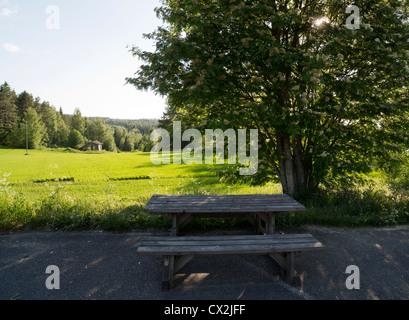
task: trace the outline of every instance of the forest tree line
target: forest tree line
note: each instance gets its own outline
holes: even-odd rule
[[[109,151],[150,151],[152,144],[150,140],[150,132],[157,127],[157,121],[149,119],[135,120],[123,120],[106,118],[88,117],[82,116],[81,111],[77,108],[72,115],[64,114],[62,107],[58,110],[47,101],[43,101],[38,97],[34,98],[32,94],[25,91],[18,93],[5,82],[0,87],[0,145],[13,148],[26,148],[26,132],[29,149],[69,147],[82,150],[87,143],[97,140],[103,143],[103,149]]]

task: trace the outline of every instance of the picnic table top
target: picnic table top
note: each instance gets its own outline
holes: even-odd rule
[[[304,211],[306,208],[288,195],[282,194],[257,194],[235,195],[159,195],[155,194],[151,198],[143,210],[152,214],[190,213],[244,213],[274,213],[290,211]]]

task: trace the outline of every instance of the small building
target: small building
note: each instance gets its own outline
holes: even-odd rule
[[[88,150],[98,151],[102,151],[102,145],[104,144],[98,141],[93,141],[91,142],[86,145],[85,145],[84,149],[86,150],[90,149]]]

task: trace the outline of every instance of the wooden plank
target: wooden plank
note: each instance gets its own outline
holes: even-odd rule
[[[268,240],[261,240],[255,239],[253,240],[249,239],[245,240],[239,239],[237,240],[231,239],[227,241],[211,240],[203,241],[192,241],[184,240],[186,241],[164,240],[157,240],[145,241],[141,241],[138,248],[147,247],[155,247],[178,246],[182,245],[186,247],[187,246],[212,246],[234,245],[238,246],[243,245],[273,245],[279,243],[292,243],[315,242],[320,242],[313,238],[304,238],[306,239],[298,238],[300,239],[294,238],[296,239],[286,239],[278,240],[280,239]]]
[[[286,206],[305,207],[300,204],[295,202],[283,201],[272,201],[254,202],[252,201],[234,202],[221,201],[209,203],[205,202],[195,202],[191,201],[189,202],[177,202],[173,203],[161,202],[152,202],[146,205],[149,207],[147,208],[157,206],[164,206],[168,207],[181,206],[185,207],[188,206],[205,206],[209,207],[226,206],[232,206],[236,207],[245,206],[255,206],[260,207],[268,205],[273,206]]]
[[[239,209],[242,211],[246,210],[257,211],[257,209],[270,210],[275,210],[277,211],[281,208],[290,208],[294,210],[305,210],[305,207],[296,204],[288,203],[270,203],[259,204],[257,205],[249,203],[237,204],[219,203],[221,204],[197,204],[193,203],[181,204],[174,204],[170,205],[161,203],[162,204],[152,204],[145,206],[146,210],[160,210],[169,209],[173,210],[178,208],[186,210],[190,210],[193,208],[197,210],[200,209],[205,209],[213,211],[220,209],[224,210],[230,208]]]
[[[253,197],[255,196],[260,199],[267,198],[275,197],[276,198],[288,198],[292,199],[291,197],[285,194],[280,194],[276,193],[278,194],[242,194],[232,195],[234,194],[226,195],[173,195],[159,194],[155,194],[150,198],[157,199],[172,199],[185,198],[198,199],[202,199],[211,198],[209,199],[218,198],[244,198]]]
[[[149,247],[159,247],[182,246],[186,247],[191,246],[203,246],[201,247],[210,246],[233,246],[231,245],[240,246],[247,246],[251,245],[255,246],[260,245],[267,245],[286,244],[309,243],[316,243],[320,242],[313,238],[307,239],[286,239],[278,240],[280,239],[268,240],[237,240],[219,241],[217,240],[207,241],[151,241],[141,242],[138,248]]]
[[[181,206],[192,205],[203,206],[203,205],[211,207],[212,206],[228,205],[239,206],[247,205],[250,206],[262,206],[270,204],[271,205],[288,205],[303,206],[296,201],[272,200],[258,201],[254,200],[232,201],[219,200],[211,202],[207,201],[188,201],[186,198],[185,201],[170,202],[166,201],[152,201],[148,202],[149,206],[158,206],[162,205],[171,206],[183,205]]]
[[[247,199],[249,200],[235,201],[231,201],[220,199],[216,199],[212,201],[208,200],[201,201],[197,201],[186,199],[183,201],[168,201],[164,200],[160,201],[151,201],[147,202],[153,205],[158,205],[162,204],[173,205],[196,204],[199,205],[210,205],[237,204],[241,205],[246,204],[259,205],[263,205],[267,203],[276,204],[296,204],[301,205],[294,200],[288,200],[284,199],[280,200],[276,199],[275,201],[274,199],[268,200],[258,201],[254,199],[253,200]]]
[[[202,243],[210,243],[213,241],[224,243],[228,243],[231,242],[236,243],[249,241],[253,241],[261,243],[265,243],[277,241],[308,240],[312,240],[317,241],[312,235],[308,234],[276,234],[274,235],[243,235],[221,236],[186,236],[178,237],[160,236],[144,237],[140,239],[140,243],[149,243],[162,241],[164,244],[169,243],[185,243],[190,242],[199,244]]]
[[[147,203],[154,204],[160,204],[165,203],[170,205],[179,204],[187,204],[191,203],[196,204],[209,204],[207,205],[216,204],[221,204],[225,203],[234,204],[240,204],[251,203],[257,205],[257,204],[272,203],[283,203],[298,204],[300,203],[291,198],[271,198],[259,199],[254,196],[247,198],[232,198],[228,199],[222,198],[217,198],[217,197],[206,199],[194,199],[186,197],[171,200],[167,199],[150,199]]]
[[[294,208],[294,210],[301,209],[305,210],[305,207],[296,204],[286,203],[277,203],[275,204],[270,202],[270,203],[255,205],[247,203],[245,204],[232,204],[224,203],[211,205],[205,204],[195,204],[191,203],[185,204],[176,204],[172,205],[162,204],[153,204],[146,207],[147,210],[155,210],[166,209],[166,208],[170,209],[174,209],[178,207],[185,209],[196,208],[196,209],[201,208],[206,208],[210,210],[214,210],[220,208],[224,209],[229,207],[236,208],[246,208],[246,210],[256,210],[250,208],[266,208],[270,210],[272,209],[276,210],[282,208]]]
[[[176,201],[172,202],[164,200],[160,201],[154,201],[150,200],[147,204],[148,207],[155,206],[206,206],[229,206],[231,205],[236,207],[245,205],[250,206],[280,205],[286,205],[291,206],[289,205],[300,207],[304,206],[294,200],[290,201],[286,200],[273,200],[275,199],[268,200],[258,201],[254,199],[250,200],[251,199],[240,201],[229,201],[221,199],[212,201],[197,201],[186,199],[183,201]]]
[[[303,211],[306,209],[292,206],[276,206],[254,207],[241,207],[237,208],[233,207],[217,207],[213,208],[199,207],[182,207],[178,206],[176,207],[165,207],[146,209],[145,211],[151,214],[158,214],[160,215],[170,213],[189,213],[193,214],[198,213],[210,214],[215,213],[235,213],[239,214],[241,213],[245,215],[250,213],[254,213],[267,212],[265,213],[274,212],[280,212],[287,211],[292,212],[299,211]]]
[[[321,248],[322,244],[318,242],[313,242],[307,243],[296,243],[265,245],[255,245],[239,246],[235,245],[217,246],[165,246],[156,247],[152,246],[140,247],[138,249],[138,254],[153,255],[216,255],[239,254],[246,254],[250,255],[255,254],[264,254],[274,252],[291,252],[311,250]]]
[[[226,235],[204,236],[183,236],[179,237],[159,236],[145,236],[140,239],[141,241],[158,240],[162,240],[167,241],[165,240],[179,241],[192,240],[192,241],[196,240],[200,241],[207,240],[234,240],[267,239],[277,239],[308,238],[313,238],[312,234],[306,233],[297,233],[295,234],[279,234],[262,236],[258,235]]]
[[[261,200],[259,201],[268,200],[285,200],[296,201],[288,195],[282,194],[247,194],[245,195],[154,195],[151,197],[151,201],[167,201],[171,202],[180,201],[215,201],[219,200],[230,201],[237,201],[244,200],[248,201]]]
[[[208,200],[196,200],[183,199],[183,201],[177,201],[155,200],[150,200],[148,205],[166,205],[170,206],[179,205],[206,205],[211,206],[227,204],[238,205],[244,205],[249,204],[253,205],[278,204],[291,204],[295,205],[302,206],[300,203],[294,200],[286,199],[267,199],[263,200],[251,199],[245,199],[232,201],[221,199],[216,199],[212,201]]]
[[[172,201],[172,202],[164,200],[160,201],[153,201],[151,200],[147,203],[150,205],[166,205],[170,206],[175,205],[206,205],[210,206],[215,205],[242,205],[249,204],[254,205],[277,204],[302,205],[295,201],[288,201],[282,200],[280,201],[276,200],[257,201],[253,200],[233,201],[228,201],[220,199],[216,201],[195,201],[193,200],[189,201],[189,199],[184,199],[184,201]]]
[[[214,246],[237,245],[237,246],[244,245],[272,245],[277,244],[296,243],[319,242],[313,238],[294,238],[292,239],[261,239],[231,240],[233,239],[225,240],[189,240],[181,241],[165,240],[145,241],[141,242],[141,246],[157,246],[161,247],[168,246]]]
[[[279,194],[273,194],[271,195],[154,195],[148,202],[144,209],[147,212],[160,214],[165,213],[180,213],[187,212],[191,213],[222,212],[242,212],[253,213],[257,212],[296,211],[304,211],[305,207],[287,195]]]

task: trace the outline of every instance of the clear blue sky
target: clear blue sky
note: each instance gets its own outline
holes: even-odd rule
[[[158,0],[0,0],[0,83],[6,82],[19,93],[25,90],[44,101],[48,101],[58,109],[62,107],[64,113],[70,114],[78,107],[84,116],[96,116],[127,119],[160,118],[165,108],[165,99],[150,92],[140,92],[130,85],[125,85],[125,78],[133,76],[141,62],[129,52],[128,45],[135,45],[145,50],[154,51],[154,43],[143,38],[142,34],[152,32],[162,23],[156,16],[154,9],[162,4]],[[59,10],[46,11],[51,4]],[[59,11],[59,22],[55,19]]]

